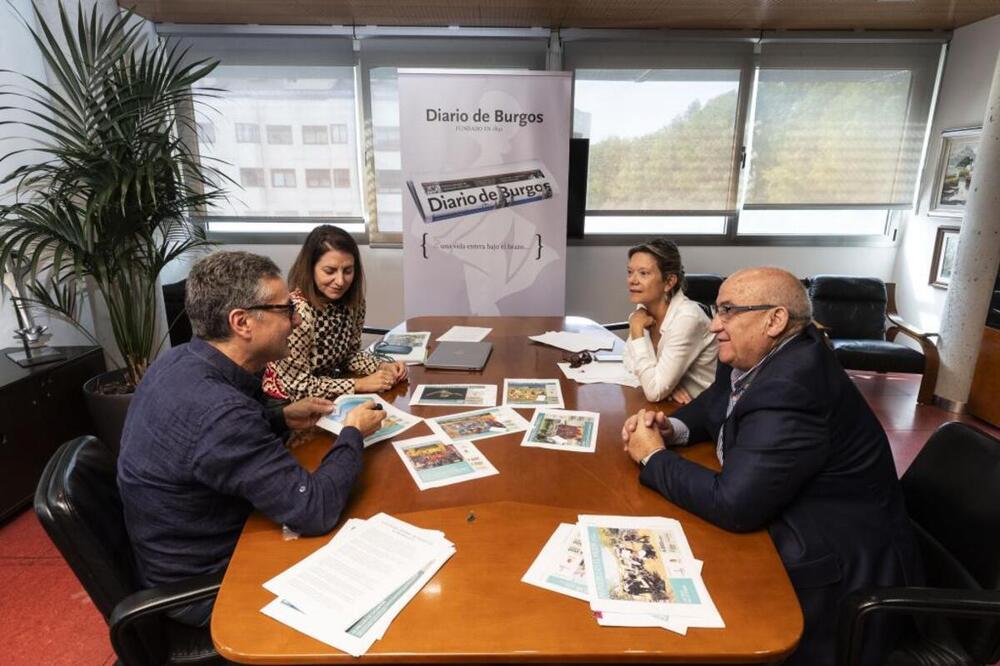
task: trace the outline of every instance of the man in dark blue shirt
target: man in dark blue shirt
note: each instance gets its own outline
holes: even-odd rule
[[[143,585],[153,586],[225,569],[247,517],[254,508],[297,532],[312,535],[328,532],[336,525],[361,467],[362,438],[376,430],[385,414],[368,403],[351,410],[336,443],[313,474],[304,470],[284,447],[282,435],[288,428],[308,428],[334,407],[330,401],[311,397],[270,411],[263,405],[260,374],[266,364],[287,355],[287,339],[299,320],[279,270],[270,259],[244,252],[218,252],[201,259],[192,269],[186,284],[186,307],[195,336],[190,343],[170,350],[151,366],[136,391],[125,424],[118,463],[118,478],[127,526]],[[212,603],[192,605],[173,615],[180,621],[196,625],[208,624]]]

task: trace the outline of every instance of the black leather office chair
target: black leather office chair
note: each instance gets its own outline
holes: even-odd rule
[[[50,460],[42,474],[35,496],[35,510],[44,528],[109,625],[112,646],[124,666],[146,666],[162,664],[227,664],[215,651],[208,630],[184,626],[166,617],[165,611],[215,597],[221,582],[222,572],[150,589],[140,589],[133,562],[133,552],[126,532],[121,501],[116,482],[115,455],[97,439],[89,436],[75,439],[63,445]]]
[[[684,292],[687,297],[699,303],[708,316],[711,317],[711,307],[715,304],[719,289],[725,278],[719,275],[713,274],[694,273],[686,275]],[[601,324],[609,331],[628,330],[628,321],[620,321]]]
[[[881,279],[832,275],[817,275],[810,280],[809,289],[814,311],[813,317],[828,337],[837,356],[844,368],[880,372],[914,373],[923,375],[917,398],[917,403],[928,404],[932,402],[939,366],[938,350],[932,338],[937,333],[925,333],[904,321],[897,313],[894,295],[894,285],[884,283]],[[920,351],[894,341],[900,332],[920,344]]]
[[[907,506],[923,556],[929,587],[911,588],[883,588],[856,592],[841,606],[838,621],[838,664],[854,666],[858,661],[866,619],[880,612],[914,615],[920,628],[905,639],[887,661],[891,666],[922,665],[992,664],[1000,660],[1000,441],[971,426],[955,422],[944,424],[934,433],[901,479]]]

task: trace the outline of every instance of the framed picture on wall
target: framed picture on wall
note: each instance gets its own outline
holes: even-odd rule
[[[932,192],[932,196],[928,214],[932,215],[961,217],[964,213],[967,198],[971,185],[981,131],[981,127],[946,130],[942,134],[942,145],[937,174]]]
[[[960,228],[956,226],[940,226],[937,231],[931,265],[930,278],[929,282],[931,286],[947,289],[950,283],[956,260],[957,250]]]

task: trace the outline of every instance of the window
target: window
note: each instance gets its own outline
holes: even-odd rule
[[[400,132],[398,126],[374,127],[374,146],[376,150],[395,151],[399,151],[400,147]]]
[[[328,127],[324,125],[304,125],[302,129],[303,144],[308,145],[324,145],[329,144],[329,134]]]
[[[346,124],[330,124],[331,143],[336,144],[344,144],[348,142],[348,128]]]
[[[267,143],[279,145],[292,145],[292,129],[290,125],[267,125]]]
[[[260,168],[240,168],[240,182],[243,187],[248,188],[260,188],[265,186],[265,181],[264,170]]]
[[[218,140],[212,146],[199,146],[202,159],[209,160],[242,187],[230,186],[231,196],[208,211],[207,224],[209,232],[300,232],[307,227],[311,211],[341,211],[349,214],[334,222],[352,231],[364,232],[359,169],[355,64],[349,35],[270,35],[229,33],[223,34],[187,34],[184,38],[194,58],[219,59],[220,65],[197,85],[210,90],[211,98],[195,108],[197,122],[214,122]],[[333,191],[334,168],[347,171],[347,186]],[[269,223],[268,218],[286,218],[293,209],[302,222],[297,225],[282,219]],[[335,126],[340,128],[339,145],[330,145]],[[241,169],[257,169],[261,177],[245,175]],[[249,210],[259,214],[247,221]]]
[[[333,169],[333,177],[334,187],[339,188],[351,188],[351,181],[350,170],[346,169]]]
[[[309,188],[331,188],[331,179],[330,170],[326,169],[305,169],[306,181],[306,186]]]
[[[236,139],[237,143],[260,143],[260,129],[257,124],[245,123],[236,123],[235,127],[236,133]]]
[[[197,137],[200,144],[213,144],[216,140],[215,126],[212,122],[196,122]]]
[[[295,188],[296,184],[295,169],[271,169],[271,186],[277,188]],[[279,214],[277,211],[275,214]]]

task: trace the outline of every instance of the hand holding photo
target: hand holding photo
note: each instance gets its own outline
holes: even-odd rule
[[[599,414],[595,412],[561,410],[557,409],[537,409],[534,414],[529,427],[522,441],[521,446],[591,453],[596,450],[596,440],[599,422]]]
[[[386,410],[386,416],[379,429],[364,439],[365,447],[392,437],[402,432],[423,420],[417,417],[397,409],[375,394],[356,394],[352,395],[342,395],[334,401],[334,411],[323,417],[317,422],[318,426],[335,434],[339,434],[343,428],[343,422],[349,412],[356,407],[370,401],[375,401],[377,408]]]
[[[541,407],[560,408],[564,406],[560,383],[558,379],[511,379],[504,379],[503,404],[517,408],[537,408]]]

